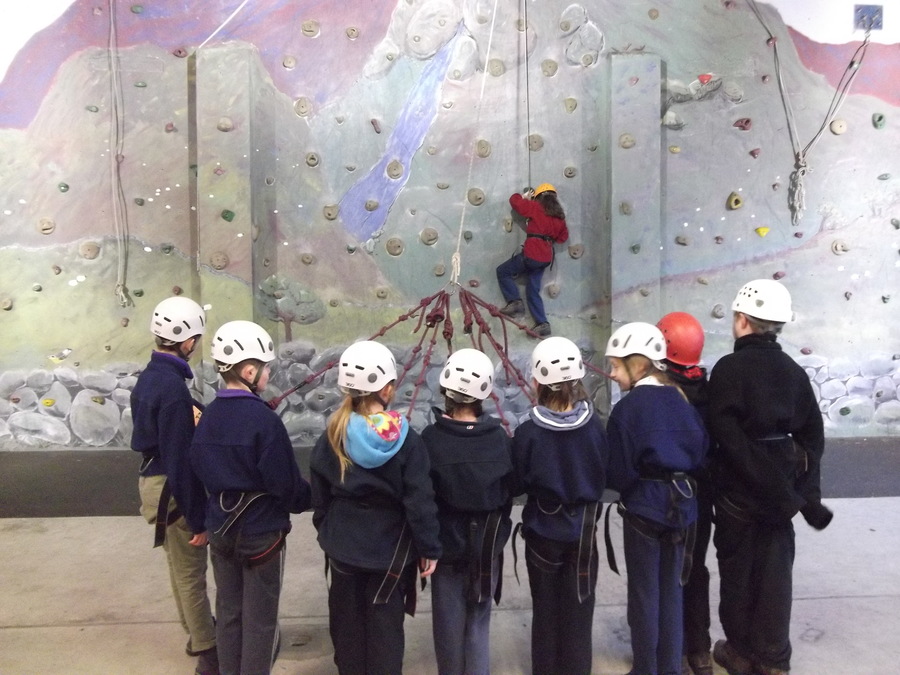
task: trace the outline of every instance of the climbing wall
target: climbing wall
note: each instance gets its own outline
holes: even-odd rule
[[[500,0],[314,3],[268,0],[197,12],[195,3],[174,0],[107,6],[80,0],[21,49],[0,86],[0,307],[0,443],[123,446],[130,436],[129,391],[151,348],[147,319],[158,299],[181,292],[207,304],[212,328],[234,318],[254,318],[276,337],[280,356],[269,397],[278,396],[323,369],[348,342],[373,335],[440,289],[462,288],[493,304],[501,302],[493,270],[520,247],[525,234],[508,207],[509,194],[545,181],[556,185],[572,235],[544,277],[543,294],[554,333],[574,338],[598,366],[610,326],[680,310],[693,312],[707,329],[706,365],[731,349],[729,302],[744,281],[761,277],[780,278],[793,293],[797,320],[785,329],[783,345],[810,373],[831,435],[895,434],[900,420],[898,349],[888,318],[899,292],[900,208],[895,46],[821,45],[787,27],[771,7],[750,2],[634,3],[593,0],[566,5]],[[283,400],[278,409],[297,443],[310,442],[340,398],[331,373],[326,372]],[[795,144],[804,149],[824,124],[851,59],[861,74],[807,155],[803,213],[791,209]],[[400,390],[420,424],[437,395],[437,369],[448,348],[443,343],[422,375],[415,368]],[[414,319],[398,323],[382,338],[408,363],[419,338]],[[204,347],[194,361],[197,395],[209,399],[218,384]],[[501,405],[515,416],[530,404],[518,385],[501,386]],[[515,329],[507,346],[514,362],[523,364],[534,341]],[[602,377],[592,373],[591,388],[605,402]],[[455,347],[471,339],[457,330]]]

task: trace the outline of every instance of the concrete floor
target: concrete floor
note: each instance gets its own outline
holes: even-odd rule
[[[138,515],[106,517],[3,518],[0,527],[0,675],[92,675],[112,673],[119,675],[187,675],[193,672],[194,660],[184,654],[186,637],[176,619],[162,551],[151,549],[151,530]],[[825,500],[837,513],[830,528],[817,533],[798,518],[793,622],[793,675],[896,675],[900,670],[896,637],[900,621],[900,497]],[[294,531],[290,534],[281,607],[283,646],[273,673],[284,675],[329,675],[335,672],[327,626],[326,588],[322,560],[308,513],[294,517]],[[493,675],[529,673],[530,604],[523,559],[518,562],[523,585],[515,581],[511,555],[507,555],[503,600],[492,616]],[[625,615],[625,580],[608,571],[602,558],[594,627],[594,674],[620,675],[630,668],[630,647]],[[415,618],[407,618],[406,673],[413,675],[434,675],[429,596],[426,589]],[[718,581],[713,553],[709,554],[715,597]],[[622,565],[621,532],[613,531],[619,561]],[[723,636],[714,619],[713,640]]]

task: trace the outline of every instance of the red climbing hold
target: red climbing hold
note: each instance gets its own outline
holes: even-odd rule
[[[760,154],[761,150],[760,148],[754,148],[756,149],[752,149],[749,153],[753,158],[757,158]]]
[[[775,45],[777,41],[777,37],[771,36],[773,37],[768,38],[766,42],[767,45],[771,47]]]
[[[702,85],[706,85],[710,82],[712,78],[712,74],[699,74],[698,79]]]
[[[744,131],[748,131],[751,129],[752,123],[750,118],[740,118],[734,122],[733,126],[740,129]]]

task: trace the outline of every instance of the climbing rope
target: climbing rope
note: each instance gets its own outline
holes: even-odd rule
[[[131,304],[126,285],[127,277],[129,227],[120,167],[124,146],[124,121],[122,113],[124,108],[119,62],[116,20],[115,0],[108,0],[109,26],[107,56],[110,75],[110,95],[111,117],[109,160],[110,160],[110,179],[113,222],[116,236],[117,254],[117,278],[115,288],[115,293],[120,306],[125,307]]]
[[[799,225],[806,207],[805,199],[806,195],[804,179],[811,170],[808,161],[809,155],[833,120],[846,98],[853,82],[858,74],[868,47],[871,35],[871,27],[866,28],[864,40],[854,53],[839,82],[822,124],[807,145],[801,148],[793,110],[787,90],[784,83],[783,70],[779,54],[777,37],[772,33],[754,0],[747,0],[749,6],[768,35],[768,43],[772,47],[778,85],[787,119],[790,138],[795,162],[794,170],[790,175],[788,201],[793,226]]]

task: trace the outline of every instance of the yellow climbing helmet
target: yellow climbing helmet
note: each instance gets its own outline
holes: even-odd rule
[[[541,194],[545,192],[556,192],[556,188],[552,184],[546,183],[542,183],[535,188],[533,192],[533,196],[536,197]]]

